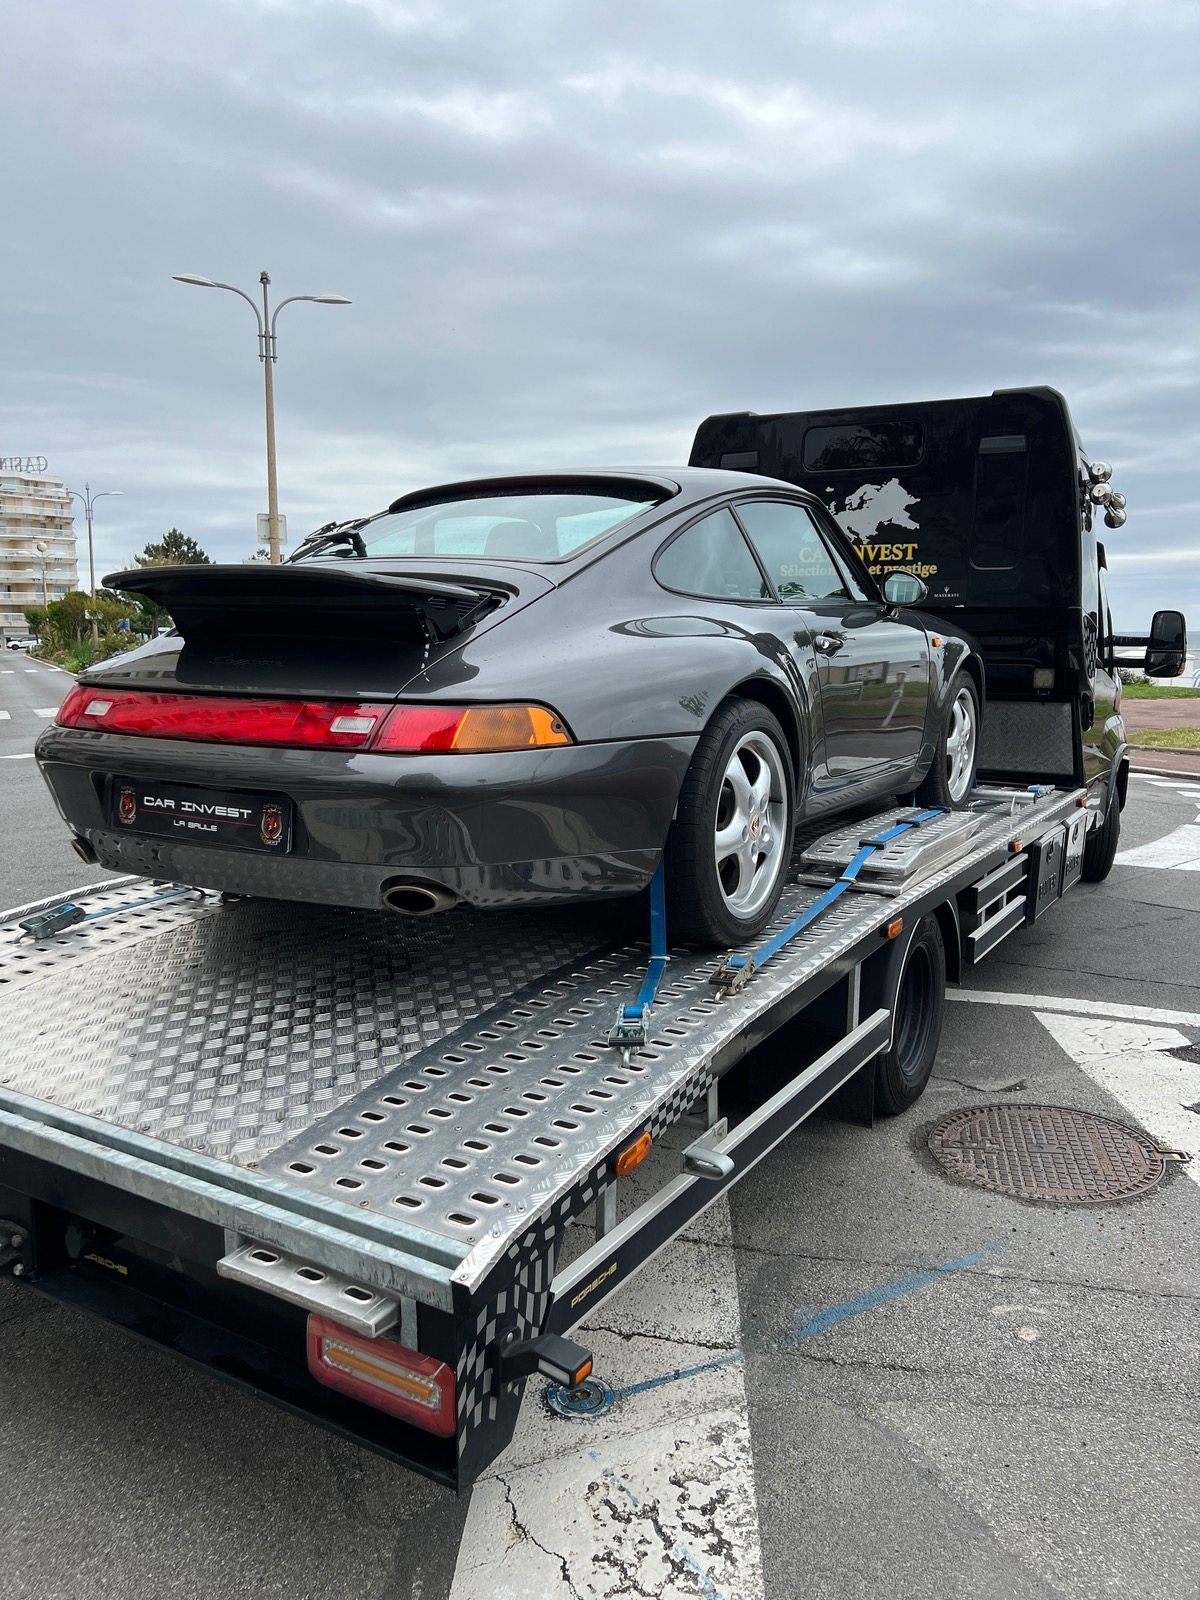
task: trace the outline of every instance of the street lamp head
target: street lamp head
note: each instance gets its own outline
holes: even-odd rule
[[[187,284],[206,287],[219,287],[214,281],[197,275],[187,274],[173,275],[173,281],[178,281]]]
[[[338,295],[321,295],[309,297],[317,303],[332,305],[348,305],[353,303],[349,298]]]

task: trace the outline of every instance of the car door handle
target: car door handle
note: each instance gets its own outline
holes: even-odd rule
[[[814,647],[821,654],[831,656],[840,651],[844,645],[844,637],[838,634],[820,633],[814,637]]]

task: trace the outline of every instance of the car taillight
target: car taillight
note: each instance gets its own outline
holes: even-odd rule
[[[463,708],[417,705],[399,705],[392,710],[371,747],[380,751],[478,752],[487,751],[512,751],[535,747],[568,745],[573,742],[563,722],[552,712],[540,706],[526,705]]]
[[[275,700],[75,687],[67,695],[55,718],[61,726],[143,736],[211,742],[307,748],[343,748],[394,753],[507,751],[572,744],[572,737],[556,714],[540,706],[445,707],[431,705]]]
[[[441,1361],[410,1350],[385,1337],[371,1338],[355,1334],[325,1316],[314,1314],[308,1317],[307,1334],[308,1367],[313,1377],[325,1385],[443,1438],[455,1433],[455,1376],[453,1368]]]

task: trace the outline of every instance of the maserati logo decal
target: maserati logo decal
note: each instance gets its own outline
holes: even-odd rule
[[[281,840],[283,832],[283,818],[281,806],[274,803],[266,803],[263,807],[263,812],[260,827],[260,831],[263,842],[268,845],[278,844]]]
[[[118,817],[120,822],[127,825],[132,824],[135,819],[137,812],[136,792],[132,786],[122,786],[119,793],[118,808]]]

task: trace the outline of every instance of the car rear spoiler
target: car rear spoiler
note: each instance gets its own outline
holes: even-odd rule
[[[365,571],[338,565],[284,566],[248,563],[143,567],[112,573],[103,578],[105,588],[142,595],[169,613],[183,638],[193,641],[251,623],[258,633],[277,634],[317,628],[329,633],[358,637],[379,630],[394,637],[398,618],[407,613],[435,644],[462,631],[514,592],[507,585],[453,583],[412,574]]]

